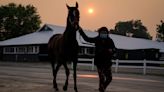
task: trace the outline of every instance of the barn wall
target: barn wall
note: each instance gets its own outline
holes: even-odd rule
[[[161,51],[159,60],[164,61],[164,52],[163,54]]]
[[[22,53],[24,52],[18,54],[14,52],[11,54],[7,54],[9,53],[4,54],[4,52],[2,55],[3,50],[1,46],[0,51],[0,60],[9,61],[48,61],[48,51],[47,44],[43,44],[39,45],[28,45],[23,47],[37,46],[39,47],[39,51],[36,53],[35,54],[31,53],[26,53],[28,52]],[[124,60],[144,60],[142,59],[151,60],[159,60],[160,56],[159,50],[157,49],[152,49],[136,50],[128,50],[118,49],[116,53],[115,59]],[[79,49],[78,57],[83,58],[92,58],[94,57],[95,49],[92,47],[86,47],[80,46]],[[22,47],[20,46],[9,46],[12,47]],[[160,55],[163,56],[163,55],[164,54]],[[35,50],[34,48],[33,50]]]
[[[4,54],[3,56],[3,60],[6,61],[39,61],[38,55],[36,54]]]
[[[96,49],[92,47],[88,47],[80,46],[79,49],[78,57],[81,58],[93,58],[94,56],[95,50]]]
[[[3,58],[3,47],[0,47],[0,60],[4,59]]]
[[[2,49],[3,55],[2,60],[5,61],[39,61],[38,55],[39,51],[39,46],[37,45],[25,45],[27,46],[23,45],[21,46],[9,46],[3,47],[3,51]]]
[[[159,60],[160,56],[159,50],[157,49],[146,49],[132,50],[128,50],[118,49],[116,54],[116,58],[120,60],[145,60],[143,59],[150,60]]]
[[[88,47],[80,46],[79,49],[78,57],[81,58],[93,58],[94,56],[94,48],[90,47]],[[42,44],[41,46],[40,44],[39,51],[39,60],[42,61],[48,61],[49,60],[48,55],[48,50],[47,46],[48,48],[47,44]]]
[[[39,54],[38,55],[39,61],[48,61],[49,60],[48,55],[48,45],[46,44],[42,44],[41,46],[40,44],[39,50]]]

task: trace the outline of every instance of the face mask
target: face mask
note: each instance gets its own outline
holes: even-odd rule
[[[100,38],[107,38],[108,36],[108,34],[101,33],[100,36]]]

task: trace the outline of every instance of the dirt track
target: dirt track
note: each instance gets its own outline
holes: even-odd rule
[[[49,64],[47,63],[14,63],[10,62],[4,63],[6,62],[0,62],[0,92],[55,92],[52,87],[52,79],[51,68]],[[107,88],[107,92],[163,92],[164,88],[164,77],[162,76],[153,76],[134,74],[115,74],[114,72],[113,76],[113,80],[109,87]],[[98,89],[98,81],[97,72],[95,71],[83,71],[79,69],[77,71],[78,75],[77,84],[79,92],[98,92],[97,87]],[[58,74],[57,79],[60,91],[58,92],[64,92],[61,87],[64,85],[65,77],[65,71],[61,68]],[[67,92],[74,92],[73,89],[73,82],[72,71],[71,69],[71,74],[70,76],[68,90]]]

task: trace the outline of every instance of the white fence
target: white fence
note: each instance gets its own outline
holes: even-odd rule
[[[111,66],[114,67],[115,70],[113,70],[117,73],[120,67],[121,68],[129,68],[133,69],[131,68],[135,69],[133,68],[137,69],[135,68],[142,69],[142,73],[145,75],[146,74],[146,70],[149,69],[157,69],[164,70],[164,66],[163,67],[157,66],[148,66],[148,64],[155,64],[164,65],[164,62],[164,61],[154,61],[140,60],[120,60],[116,59],[118,60],[112,60],[113,63],[116,63]],[[91,70],[94,70],[94,59],[91,59],[79,58],[78,61],[81,61],[81,62],[78,63],[78,65],[91,66]],[[92,63],[82,63],[82,60],[83,61],[88,61]],[[126,64],[134,64],[132,65],[125,65]],[[120,65],[120,63],[123,64],[124,64],[124,65]]]
[[[77,60],[81,62],[78,62],[78,65],[89,66],[91,66],[91,70],[94,70],[94,59],[92,58],[93,59],[83,58],[78,58],[79,59]],[[84,63],[82,61],[86,61],[91,63]],[[73,62],[71,65],[72,69],[73,67]]]

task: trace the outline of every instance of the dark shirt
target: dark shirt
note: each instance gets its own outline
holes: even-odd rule
[[[94,57],[95,65],[99,66],[98,65],[102,66],[103,65],[108,64],[112,65],[112,64],[111,60],[116,48],[113,41],[110,37],[106,38],[101,38],[98,36],[93,38],[87,37],[85,33],[84,33],[82,29],[79,30],[81,36],[82,36],[84,40],[91,43],[95,43],[95,55]],[[113,51],[108,51],[111,50]]]

